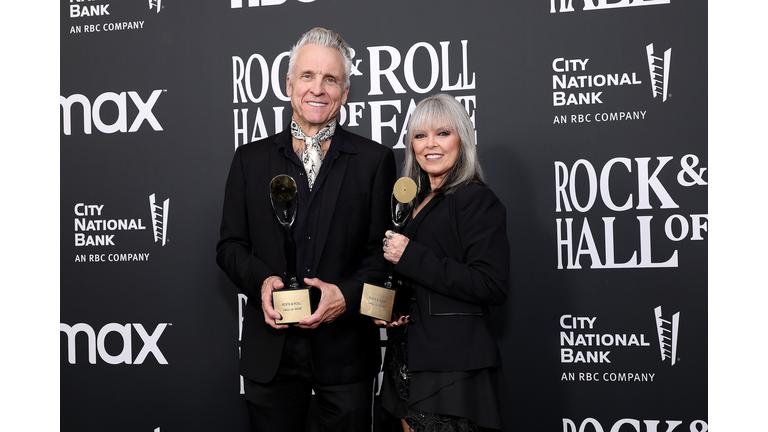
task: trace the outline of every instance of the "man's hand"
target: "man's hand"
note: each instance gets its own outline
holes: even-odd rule
[[[316,278],[305,278],[304,282],[311,287],[314,287],[321,290],[321,298],[316,311],[309,317],[301,319],[297,325],[301,328],[310,329],[315,329],[321,322],[329,323],[333,321],[346,311],[346,302],[344,296],[336,285],[326,283]]]
[[[285,286],[280,277],[276,276],[269,276],[263,283],[261,289],[261,302],[265,320],[266,323],[276,329],[285,329],[289,327],[288,325],[276,325],[275,320],[283,319],[280,313],[274,310],[273,306],[272,293],[275,290],[281,289]]]

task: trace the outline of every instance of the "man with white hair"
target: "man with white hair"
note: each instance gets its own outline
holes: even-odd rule
[[[242,327],[240,373],[245,379],[245,394],[253,431],[304,431],[311,395],[314,390],[324,430],[338,432],[371,430],[374,380],[380,369],[381,355],[379,331],[371,319],[358,313],[364,282],[384,279],[387,265],[382,256],[380,233],[390,228],[390,198],[396,174],[393,150],[345,130],[337,122],[341,107],[347,100],[351,67],[351,49],[337,33],[317,27],[303,35],[291,51],[286,85],[293,112],[291,126],[278,134],[237,148],[226,185],[221,227],[221,238],[217,246],[217,263],[248,298]],[[297,180],[297,214],[293,228],[298,279],[309,286],[315,313],[293,325],[276,325],[281,316],[272,305],[272,292],[286,286],[286,266],[282,232],[271,207],[268,189],[272,177],[285,173]]]

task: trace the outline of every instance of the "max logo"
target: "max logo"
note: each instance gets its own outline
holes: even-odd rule
[[[103,361],[110,364],[142,364],[151,352],[159,364],[169,364],[158,346],[158,341],[164,330],[170,324],[164,323],[158,324],[151,335],[145,330],[142,324],[123,324],[111,323],[107,324],[96,334],[94,330],[90,325],[81,323],[70,326],[64,323],[60,323],[60,331],[67,335],[68,351],[68,360],[70,364],[76,364],[76,335],[82,332],[87,336],[88,360],[90,364],[96,364],[96,351]],[[106,338],[111,332],[122,338],[123,347],[121,352],[115,355],[108,352],[105,343]],[[135,358],[133,356],[133,338],[132,327],[143,341],[143,346]]]
[[[162,127],[156,118],[152,110],[160,95],[165,90],[154,90],[145,102],[137,92],[132,91],[119,93],[107,92],[102,94],[91,104],[87,97],[81,94],[74,94],[68,97],[60,96],[60,102],[63,118],[63,133],[71,136],[72,122],[71,113],[73,104],[80,104],[83,111],[83,130],[85,134],[91,134],[93,125],[101,132],[105,133],[126,132],[136,132],[145,120],[156,131],[163,131]],[[102,108],[113,104],[117,110],[117,117],[112,124],[107,124],[102,118]],[[139,111],[128,128],[128,121],[127,96]],[[111,111],[108,117],[112,117]]]

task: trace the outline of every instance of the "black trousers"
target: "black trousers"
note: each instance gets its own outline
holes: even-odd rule
[[[321,422],[324,432],[359,432],[372,430],[374,383],[373,379],[357,383],[337,385],[323,385],[314,379],[311,361],[309,339],[289,334],[286,339],[280,366],[274,379],[269,384],[259,384],[244,378],[245,394],[252,432],[301,432],[305,430],[308,411],[313,389],[321,415]]]

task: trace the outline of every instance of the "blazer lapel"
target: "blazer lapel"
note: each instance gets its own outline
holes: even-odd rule
[[[416,217],[412,217],[407,226],[405,230],[409,238],[415,238],[415,234],[418,232],[418,228],[424,220],[428,214],[435,206],[439,202],[443,200],[444,196],[435,199],[431,199],[419,212]]]

